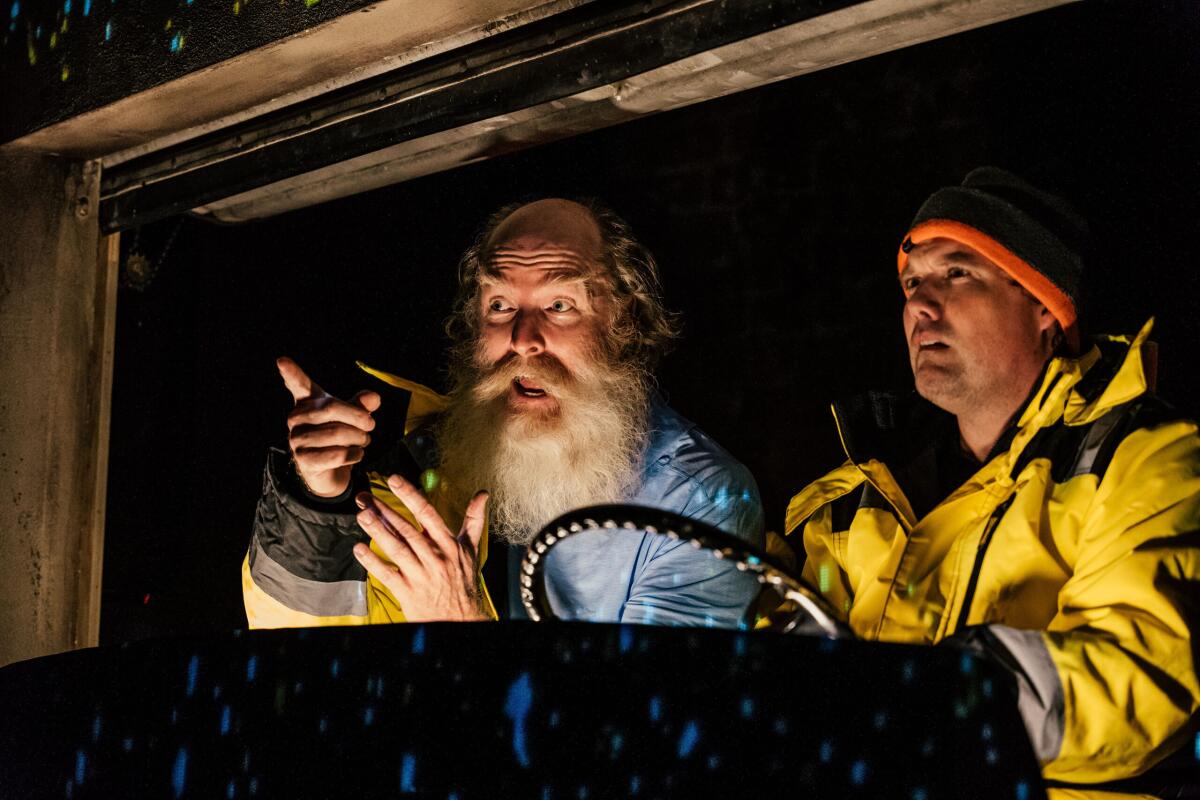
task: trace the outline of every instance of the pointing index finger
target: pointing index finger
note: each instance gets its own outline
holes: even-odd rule
[[[325,394],[323,390],[305,373],[295,361],[285,356],[277,359],[277,367],[288,391],[292,394],[294,401],[298,402],[305,399]]]

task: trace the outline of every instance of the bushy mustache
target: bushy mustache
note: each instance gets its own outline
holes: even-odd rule
[[[441,473],[444,485],[463,506],[475,491],[484,487],[493,493],[489,503],[490,535],[512,544],[526,545],[542,524],[571,508],[626,499],[640,474],[649,418],[650,386],[648,376],[634,365],[584,359],[570,368],[548,353],[527,358],[513,353],[486,365],[477,350],[452,368],[456,383],[448,410],[438,423],[437,438],[442,456]],[[559,401],[553,415],[505,413],[504,406],[517,376],[535,382]]]
[[[472,382],[471,392],[477,400],[484,401],[491,400],[504,396],[517,378],[526,378],[535,382],[553,396],[559,394],[576,382],[575,376],[558,358],[550,354],[540,354],[527,358],[515,353],[510,353],[491,365],[474,364],[475,378]]]

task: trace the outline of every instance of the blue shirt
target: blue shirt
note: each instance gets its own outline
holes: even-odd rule
[[[600,622],[736,627],[759,588],[754,578],[706,551],[644,531],[606,530],[573,536],[552,549],[545,564],[546,587],[552,607],[559,618]],[[651,406],[651,431],[644,456],[641,482],[627,502],[673,512],[709,524],[761,548],[764,542],[764,516],[756,483],[748,470],[701,430],[657,399]],[[509,606],[511,618],[528,618],[518,593],[518,568],[525,548],[508,548]]]

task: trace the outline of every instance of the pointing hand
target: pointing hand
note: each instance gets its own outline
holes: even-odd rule
[[[295,407],[288,417],[289,445],[298,475],[311,494],[320,497],[337,497],[346,491],[350,483],[352,466],[363,458],[365,448],[370,442],[369,432],[376,426],[371,414],[381,406],[381,396],[374,391],[361,391],[348,402],[329,395],[319,386],[290,358],[282,357],[277,360],[277,366],[285,385],[295,401]]]

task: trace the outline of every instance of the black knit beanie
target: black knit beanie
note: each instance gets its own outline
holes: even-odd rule
[[[916,245],[937,238],[949,238],[976,250],[1003,269],[1048,308],[1060,324],[1069,347],[1077,353],[1080,339],[1080,293],[1085,256],[1090,247],[1090,235],[1086,221],[1065,200],[1037,188],[1007,171],[994,167],[979,167],[968,173],[961,185],[939,189],[919,208],[898,254],[899,270],[905,269],[908,252]]]

